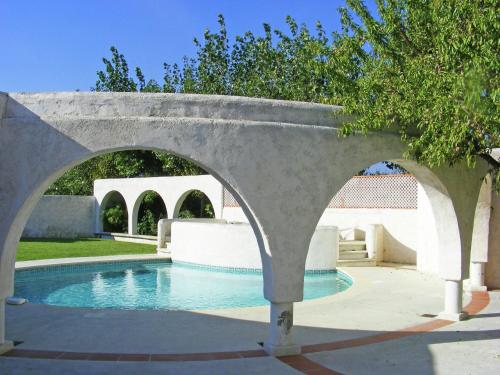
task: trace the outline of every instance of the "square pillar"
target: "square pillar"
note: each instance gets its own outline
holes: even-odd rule
[[[293,326],[293,302],[277,303],[271,302],[270,311],[270,315],[269,336],[264,345],[264,350],[269,354],[273,356],[279,356],[296,355],[301,353],[301,347],[294,343],[292,332]]]
[[[5,340],[5,299],[0,299],[0,355],[1,355],[13,349],[13,343],[14,342]]]
[[[444,311],[439,314],[438,317],[439,319],[455,321],[459,321],[463,320],[467,318],[467,313],[463,311],[463,304],[462,295],[463,293],[462,280],[445,280],[445,292]]]
[[[485,285],[484,280],[485,262],[470,262],[470,280],[469,291],[487,291],[487,287]]]

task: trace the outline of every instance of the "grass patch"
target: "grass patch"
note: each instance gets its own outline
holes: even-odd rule
[[[18,245],[16,260],[21,261],[60,258],[98,256],[136,254],[152,254],[156,252],[156,246],[154,245],[106,240],[94,238],[63,239],[47,238],[48,239],[39,238],[27,239],[21,239]]]

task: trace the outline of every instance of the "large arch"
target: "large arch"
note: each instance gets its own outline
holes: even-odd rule
[[[132,223],[128,225],[129,230],[129,234],[138,234],[138,226],[139,212],[141,205],[143,202],[144,198],[148,192],[152,192],[156,194],[161,200],[165,208],[166,213],[168,214],[168,210],[164,199],[160,193],[152,189],[148,189],[140,193],[135,199],[133,204],[133,208],[130,213],[128,221]]]
[[[174,210],[173,217],[176,218],[178,217],[182,206],[188,196],[192,193],[197,191],[203,193],[209,201],[215,211],[214,203],[213,205],[212,200],[208,194],[201,190],[197,189],[190,189],[188,190],[183,192],[177,199]]]
[[[115,190],[108,191],[103,197],[99,197],[98,201],[96,216],[96,232],[100,232],[104,231],[104,210],[108,207],[109,201],[115,197],[115,196],[119,196],[123,200],[126,212],[126,216],[128,219],[130,209],[123,195],[119,191]]]
[[[331,197],[355,171],[381,160],[400,160],[405,150],[397,134],[380,133],[342,138],[337,135],[337,128],[346,118],[339,114],[340,107],[316,104],[245,98],[197,95],[115,93],[53,93],[49,94],[0,94],[0,161],[0,213],[3,219],[0,225],[0,309],[12,289],[16,245],[27,220],[38,199],[50,184],[67,169],[85,160],[103,153],[127,149],[145,149],[167,151],[198,163],[224,185],[241,205],[257,237],[263,266],[264,295],[271,303],[271,320],[266,350],[272,354],[291,354],[301,350],[293,343],[289,327],[293,318],[293,302],[302,300],[304,269],[308,246],[318,220]],[[474,207],[468,200],[478,195],[480,182],[476,175],[484,174],[484,167],[479,163],[477,169],[469,170],[463,166],[445,167],[433,171],[442,183],[435,185],[429,177],[429,188],[450,198],[457,217],[461,248],[447,254],[455,266],[442,277],[459,283],[464,276],[464,262],[468,262],[470,244]],[[4,316],[0,311],[0,343],[5,341],[3,328]],[[287,325],[279,317],[288,319]]]

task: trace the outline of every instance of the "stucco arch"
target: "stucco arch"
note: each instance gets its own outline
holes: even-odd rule
[[[129,217],[129,213],[130,209],[125,198],[122,193],[117,190],[111,190],[103,196],[96,199],[96,230],[101,233],[104,229],[103,215],[104,211],[108,203],[112,196],[116,194],[120,196],[123,200],[127,214],[127,218]]]
[[[213,194],[208,193],[208,194],[203,191],[199,189],[192,188],[192,189],[187,190],[185,191],[177,198],[174,210],[173,217],[176,218],[178,217],[180,210],[181,207],[188,195],[192,193],[193,192],[198,191],[204,194],[210,202],[212,206],[213,208],[214,206],[214,213],[216,210],[216,208],[212,202],[214,202],[212,201],[218,198],[216,197],[211,197],[209,196]],[[218,210],[216,211],[220,211],[222,210]]]
[[[422,187],[430,202],[436,223],[436,234],[438,239],[439,255],[439,276],[447,280],[461,280],[464,275],[462,252],[467,253],[471,247],[462,243],[457,214],[454,206],[453,199],[444,182],[439,176],[439,171],[434,171],[413,161],[393,157],[395,153],[391,150],[373,150],[372,156],[366,159],[366,164],[353,163],[356,167],[345,170],[342,175],[337,174],[331,182],[331,189],[330,194],[326,200],[323,210],[347,181],[354,175],[365,168],[382,161],[389,161],[398,164],[413,174]],[[454,176],[453,169],[449,169],[446,178],[454,177],[458,180],[460,176]],[[315,223],[317,224],[323,212],[318,211],[315,216]],[[467,195],[462,195],[463,200]],[[471,190],[476,191],[477,187]],[[452,184],[456,182],[454,178]]]
[[[133,208],[129,215],[129,231],[128,229],[129,234],[137,234],[138,219],[138,215],[140,207],[143,201],[145,195],[149,192],[154,192],[161,200],[165,208],[166,212],[168,216],[168,209],[166,205],[165,198],[157,190],[149,189],[142,192],[134,199]]]
[[[51,183],[66,170],[87,159],[108,152],[129,149],[145,149],[171,152],[199,164],[225,186],[241,205],[252,226],[258,242],[263,266],[264,295],[271,303],[271,339],[265,349],[274,354],[274,347],[289,347],[289,338],[283,341],[279,334],[279,315],[290,310],[292,302],[302,300],[304,267],[309,243],[317,223],[333,192],[339,190],[352,173],[381,160],[399,160],[405,149],[398,134],[380,133],[342,138],[338,136],[337,127],[347,120],[335,106],[259,99],[198,95],[119,93],[54,93],[50,94],[0,94],[0,216],[0,300],[11,294],[16,246],[27,219],[38,199]],[[478,197],[480,182],[476,177],[481,168],[470,170],[457,165],[453,168],[444,167],[432,172],[438,176],[449,195],[456,213],[462,249],[461,259],[452,261],[463,266],[468,259],[475,205],[470,203],[471,197]],[[463,275],[455,270],[445,277],[460,279]],[[441,193],[440,186],[431,187]],[[4,336],[0,331],[0,343]]]

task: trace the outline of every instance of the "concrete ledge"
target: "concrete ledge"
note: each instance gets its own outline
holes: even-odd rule
[[[49,259],[30,261],[26,261],[16,262],[15,267],[16,270],[20,270],[57,265],[91,264],[96,263],[119,262],[146,260],[163,259],[167,261],[171,259],[168,255],[153,253],[155,254],[144,254],[122,255],[111,256],[89,257],[62,258],[54,259]]]
[[[133,235],[125,233],[103,232],[95,232],[94,235],[98,238],[113,240],[117,241],[128,242],[148,244],[155,244],[156,246],[157,240],[157,236],[141,235]]]

